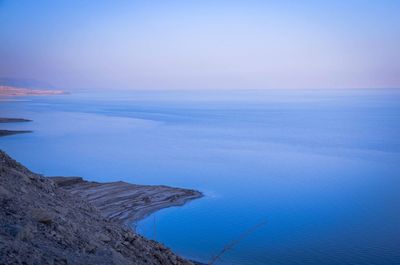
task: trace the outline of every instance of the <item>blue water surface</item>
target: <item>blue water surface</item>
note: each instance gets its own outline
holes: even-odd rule
[[[31,130],[35,132],[0,138],[0,147],[34,171],[46,175],[80,176],[93,181],[124,181],[142,184],[161,184],[198,189],[206,196],[184,206],[161,210],[138,223],[137,232],[162,242],[184,257],[207,262],[227,244],[258,223],[266,221],[264,225],[239,242],[235,247],[224,254],[216,264],[244,265],[275,264],[289,265],[352,264],[356,265],[373,264],[400,264],[400,90],[361,90],[356,90],[176,91],[77,91],[67,95],[46,97],[26,97],[0,102],[0,116],[29,118],[34,121],[28,123],[0,124],[0,128]]]

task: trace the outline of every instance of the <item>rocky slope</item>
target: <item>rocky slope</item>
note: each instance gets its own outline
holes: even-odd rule
[[[51,180],[31,172],[0,150],[0,264],[16,264],[37,265],[94,264],[102,265],[123,264],[188,265],[193,264],[177,256],[159,243],[141,237],[119,223],[102,216],[99,210],[83,199],[58,186]]]

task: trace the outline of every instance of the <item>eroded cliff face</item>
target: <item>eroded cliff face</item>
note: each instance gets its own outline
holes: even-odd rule
[[[103,216],[114,221],[123,223],[128,225],[133,223],[152,213],[161,209],[173,206],[180,206],[191,200],[197,199],[203,196],[199,191],[159,185],[140,185],[132,184],[120,181],[104,183],[92,182],[86,181],[79,177],[51,177],[50,179],[58,185],[72,194],[79,196],[97,208]]]
[[[104,218],[96,208],[81,198],[59,187],[49,179],[31,172],[0,150],[0,264],[108,264],[157,264],[162,265],[177,264],[193,264],[177,256],[165,247],[158,243],[144,238],[117,222]]]

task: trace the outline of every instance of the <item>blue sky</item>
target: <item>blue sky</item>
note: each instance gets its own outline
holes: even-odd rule
[[[0,0],[0,77],[31,78],[43,80],[61,88],[192,89],[333,88],[375,88],[400,87],[400,1],[216,1],[24,1]]]

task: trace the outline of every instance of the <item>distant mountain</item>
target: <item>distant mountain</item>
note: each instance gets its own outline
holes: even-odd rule
[[[0,85],[7,86],[18,87],[36,89],[53,89],[56,88],[52,85],[44,81],[34,79],[26,78],[16,78],[4,77],[0,77]]]

